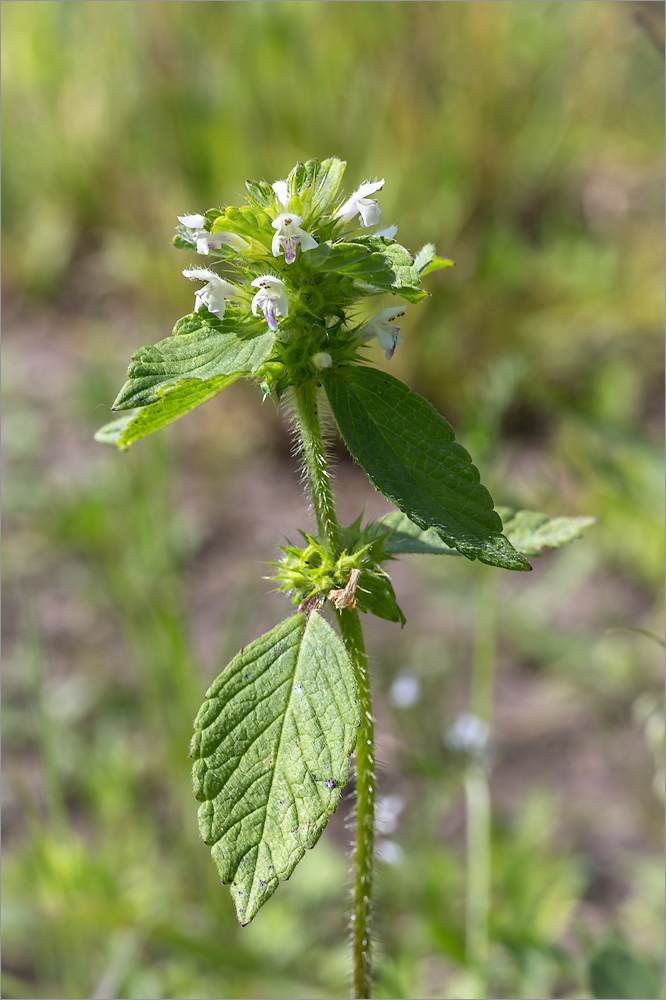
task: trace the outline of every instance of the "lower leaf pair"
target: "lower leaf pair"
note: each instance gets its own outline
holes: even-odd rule
[[[289,877],[306,850],[314,846],[335,809],[348,776],[360,718],[357,689],[352,665],[340,638],[320,614],[298,612],[250,644],[235,657],[212,685],[197,716],[191,750],[195,796],[199,801],[199,828],[204,841],[209,844],[222,881],[230,883],[239,921],[247,925],[281,882]]]

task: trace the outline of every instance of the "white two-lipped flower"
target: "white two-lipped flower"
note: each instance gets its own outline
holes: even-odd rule
[[[381,189],[385,183],[384,179],[374,182],[364,182],[341,207],[335,215],[335,219],[340,219],[344,222],[350,221],[360,213],[363,226],[367,227],[377,224],[382,213],[377,199],[367,197]]]
[[[257,316],[260,308],[271,331],[276,331],[278,327],[277,317],[287,317],[289,309],[284,284],[280,279],[269,275],[265,275],[252,280],[251,285],[259,289],[253,298],[251,305],[253,315]]]
[[[214,250],[223,245],[227,245],[241,252],[249,249],[249,244],[241,237],[236,234],[226,231],[221,231],[213,234],[204,228],[205,219],[203,215],[188,214],[177,217],[182,225],[191,230],[193,236],[197,243],[197,253],[208,255],[210,250]]]
[[[288,213],[282,213],[273,220],[272,225],[277,231],[272,240],[272,254],[277,257],[284,252],[285,260],[287,264],[293,263],[296,257],[296,249],[299,243],[303,252],[317,247],[318,243],[313,237],[300,228],[301,218],[296,215]]]
[[[406,311],[406,306],[392,307],[383,310],[362,328],[361,333],[364,341],[376,336],[381,346],[384,350],[387,360],[391,359],[398,344],[403,343],[403,339],[400,333],[401,326],[395,324],[395,320],[403,316]]]
[[[183,275],[193,280],[200,280],[205,281],[206,285],[195,292],[195,312],[204,306],[212,313],[221,319],[224,315],[226,306],[225,298],[238,298],[239,288],[223,279],[218,275],[207,268],[195,267],[188,270],[182,270]]]

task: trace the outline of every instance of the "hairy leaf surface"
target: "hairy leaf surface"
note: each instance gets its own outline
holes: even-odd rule
[[[221,321],[204,309],[178,320],[172,336],[153,345],[140,348],[132,357],[128,370],[128,379],[121,389],[114,403],[114,410],[129,409],[154,403],[158,398],[159,390],[184,379],[210,380],[213,376],[252,374],[270,353],[275,336],[264,323],[240,318],[236,311]]]
[[[354,748],[359,717],[358,698],[352,667],[341,641],[326,620],[315,612],[308,617],[301,612],[289,618],[241,651],[211,686],[196,720],[192,745],[194,790],[200,802],[199,823],[202,838],[209,844],[223,882],[230,882],[239,921],[246,925],[283,880],[288,878],[307,848],[313,847],[337,805],[349,772],[349,758]]]
[[[493,502],[466,450],[456,443],[452,428],[428,402],[394,377],[371,368],[350,367],[322,375],[322,379],[338,427],[352,455],[364,469],[375,486],[422,528],[434,528],[442,539],[468,558],[509,569],[527,570],[531,567],[503,535],[501,518],[493,509]]]

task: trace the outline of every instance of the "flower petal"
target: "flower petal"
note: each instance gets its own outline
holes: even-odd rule
[[[192,214],[185,214],[185,215],[177,217],[179,222],[186,227],[192,229],[201,229],[204,227],[205,219],[204,215]]]

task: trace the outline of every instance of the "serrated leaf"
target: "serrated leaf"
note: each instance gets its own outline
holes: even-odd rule
[[[389,529],[389,533],[381,542],[383,552],[389,554],[408,553],[450,555],[459,556],[458,551],[445,543],[434,529],[423,530],[401,511],[394,511],[380,519],[376,524],[379,529],[384,528]]]
[[[358,698],[352,667],[341,641],[328,623],[318,613],[293,615],[240,652],[213,683],[197,716],[191,750],[195,761],[193,772],[195,795],[201,801],[198,820],[202,837],[209,845],[223,882],[229,882],[240,923],[247,924],[284,879],[288,879],[307,848],[313,847],[337,805],[349,772],[349,759],[356,743],[356,728],[360,722]]]
[[[338,427],[352,455],[364,469],[375,486],[423,529],[434,528],[442,539],[468,558],[509,569],[526,570],[532,568],[502,534],[501,518],[493,509],[493,502],[466,450],[456,442],[452,428],[428,402],[394,377],[370,368],[351,366],[322,374],[322,380]]]
[[[516,549],[526,555],[539,555],[544,548],[558,548],[580,537],[586,528],[596,523],[596,519],[589,517],[561,517],[550,519],[546,515],[530,511],[514,512],[508,508],[497,506],[496,510],[503,522],[503,532]],[[388,528],[390,533],[382,540],[382,549],[385,554],[414,553],[426,554],[459,555],[457,551],[444,543],[433,529],[423,530],[403,513],[396,511],[385,516],[375,523],[377,529]]]
[[[209,379],[218,375],[232,375],[252,374],[269,355],[276,335],[266,328],[265,324],[243,318],[234,309],[221,321],[203,309],[180,320],[174,329],[174,335],[151,346],[142,347],[132,357],[128,370],[128,379],[121,389],[114,403],[114,409],[128,409],[155,403],[160,389],[185,379]]]
[[[653,967],[637,957],[620,943],[603,946],[589,961],[589,975],[593,998],[597,1000],[643,1000],[663,996],[663,978],[657,975]]]
[[[508,508],[497,508],[504,523],[504,532],[516,549],[527,555],[539,555],[545,548],[556,549],[580,537],[585,529],[595,524],[597,519],[590,517],[559,517],[551,518],[541,513],[525,510],[515,512]]]
[[[155,401],[104,426],[95,434],[95,440],[116,445],[124,450],[137,440],[161,428],[206,402],[240,377],[240,375],[220,375],[207,379],[186,379],[158,389]]]

